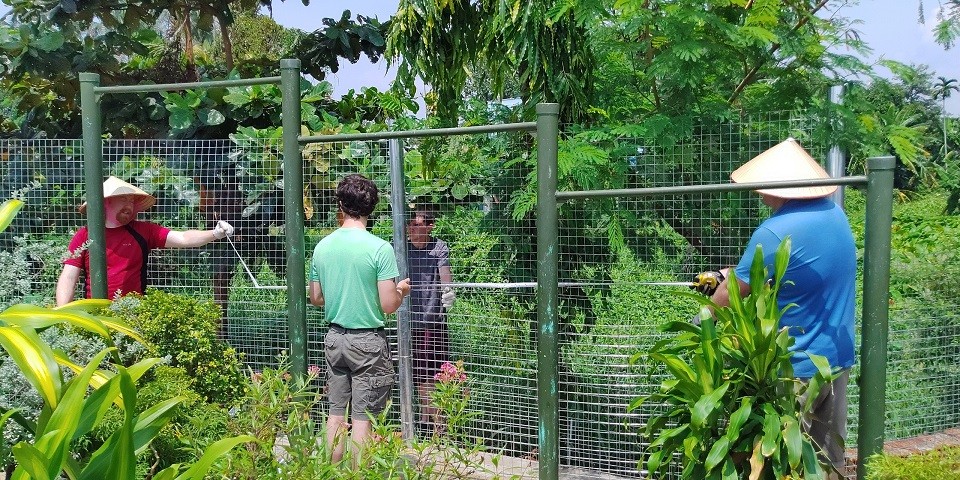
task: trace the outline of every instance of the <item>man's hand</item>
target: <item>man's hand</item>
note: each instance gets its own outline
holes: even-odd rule
[[[709,297],[713,295],[725,277],[720,271],[706,271],[697,275],[694,279],[691,288]]]
[[[441,305],[447,309],[451,308],[454,304],[456,299],[456,295],[452,287],[446,286],[448,287],[443,287],[441,298]]]
[[[234,234],[234,227],[226,221],[220,220],[217,224],[213,230],[214,238],[219,240]]]

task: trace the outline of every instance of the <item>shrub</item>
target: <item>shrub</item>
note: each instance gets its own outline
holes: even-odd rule
[[[181,401],[167,425],[160,430],[148,449],[138,456],[138,477],[146,477],[146,472],[159,470],[177,463],[188,463],[196,461],[203,449],[226,435],[228,416],[226,410],[218,405],[207,403],[192,387],[194,381],[183,369],[159,364],[140,379],[137,400],[137,414],[141,413],[150,405],[158,404],[179,397]],[[102,423],[89,434],[89,445],[96,448],[107,440],[111,434],[122,426],[125,413],[118,408],[112,408],[105,416]]]
[[[948,446],[920,454],[903,457],[898,457],[890,455],[876,455],[871,458],[867,468],[866,480],[938,480],[952,478],[960,478],[960,446]]]
[[[646,432],[650,437],[646,466],[652,474],[665,473],[675,454],[681,454],[683,479],[736,478],[748,475],[752,479],[796,478],[819,479],[824,473],[811,438],[801,430],[801,415],[809,411],[822,386],[831,378],[830,366],[824,357],[809,354],[819,372],[806,383],[800,383],[793,376],[790,347],[794,342],[787,328],[779,328],[781,312],[776,300],[790,252],[790,241],[787,237],[777,251],[772,284],[768,282],[761,247],[757,247],[750,278],[751,294],[741,299],[736,278],[730,280],[730,306],[721,308],[707,299],[688,294],[714,309],[715,321],[707,308],[701,309],[701,326],[682,321],[668,323],[663,330],[675,335],[658,343],[649,353],[639,352],[636,357],[646,355],[665,366],[673,377],[662,382],[659,392],[633,402],[632,409],[644,404],[664,406],[647,421]],[[809,393],[807,404],[798,404],[795,394]]]
[[[43,405],[43,400],[6,351],[0,348],[0,378],[4,378],[0,385],[0,407],[7,409],[17,408],[26,419],[34,422],[39,418]],[[97,338],[79,333],[67,327],[53,326],[40,333],[40,338],[54,349],[64,352],[69,357],[82,364],[87,363],[106,346],[103,341]],[[8,422],[3,430],[3,441],[7,447],[2,452],[9,454],[9,447],[21,441],[32,441],[32,435],[16,422]],[[0,465],[7,465],[12,461],[12,457],[0,457]]]
[[[156,351],[152,354],[169,358],[170,366],[183,368],[193,379],[196,391],[208,401],[228,406],[242,396],[245,382],[241,369],[241,362],[233,348],[217,338],[217,322],[221,316],[219,307],[211,301],[201,301],[188,296],[172,294],[149,289],[146,295],[129,295],[113,303],[109,309],[112,314],[123,319],[143,335]]]
[[[42,304],[51,301],[54,297],[55,287],[61,267],[62,256],[66,251],[68,239],[54,237],[37,239],[30,235],[14,237],[12,250],[0,252],[0,264],[5,266],[0,272],[0,308],[5,308],[16,303],[26,302]]]

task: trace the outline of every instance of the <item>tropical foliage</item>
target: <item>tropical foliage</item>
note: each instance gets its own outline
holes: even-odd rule
[[[11,478],[56,478],[62,472],[72,479],[133,478],[136,472],[136,455],[146,449],[175,412],[174,408],[182,401],[181,397],[170,398],[144,410],[138,410],[136,381],[162,359],[148,358],[129,366],[121,365],[112,334],[120,333],[142,343],[143,339],[125,323],[90,314],[110,303],[105,300],[81,300],[53,309],[20,304],[12,306],[0,313],[0,344],[43,400],[43,408],[36,421],[28,420],[15,409],[5,409],[0,417],[0,428],[12,417],[33,437],[13,445],[11,451],[17,462]],[[77,365],[62,352],[53,350],[38,334],[38,330],[60,324],[67,324],[98,336],[108,347],[100,352],[85,366]],[[191,465],[176,464],[156,473],[155,479],[202,479],[215,459],[250,438],[239,436],[215,442],[197,462]],[[97,427],[114,404],[124,412],[124,422],[88,457],[75,457],[77,441]],[[14,198],[0,206],[0,231],[5,230],[24,203]],[[110,369],[100,368],[108,354],[114,359]],[[67,377],[65,370],[73,374]]]
[[[833,377],[825,357],[809,354],[818,371],[808,383],[801,382],[793,377],[790,348],[794,340],[787,328],[780,328],[781,311],[776,300],[788,262],[791,245],[788,237],[778,246],[773,272],[767,272],[763,262],[762,247],[758,245],[750,277],[751,294],[742,298],[736,278],[730,279],[730,306],[721,308],[706,298],[696,297],[703,305],[700,326],[680,320],[665,324],[662,329],[674,335],[659,342],[648,352],[638,352],[634,358],[647,357],[666,368],[671,373],[658,392],[635,401],[630,408],[663,406],[647,421],[646,432],[651,438],[646,465],[650,472],[666,472],[674,454],[680,454],[683,479],[725,478],[775,479],[786,478],[825,478],[813,442],[800,426],[803,416],[809,412],[820,391]],[[800,405],[795,394],[808,393],[806,403]]]

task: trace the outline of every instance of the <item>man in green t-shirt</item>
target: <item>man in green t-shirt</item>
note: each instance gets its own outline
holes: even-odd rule
[[[361,175],[352,174],[341,180],[336,190],[341,227],[317,243],[311,263],[309,296],[312,305],[325,307],[325,317],[331,325],[324,339],[324,351],[327,368],[327,390],[331,406],[327,423],[327,442],[331,448],[333,461],[338,461],[343,457],[344,443],[338,440],[347,432],[346,411],[349,404],[351,413],[351,439],[356,446],[361,446],[370,435],[371,425],[368,415],[382,412],[389,398],[395,377],[389,346],[384,330],[385,315],[396,311],[410,291],[409,278],[396,283],[399,272],[394,251],[390,244],[366,231],[367,220],[378,202],[378,189],[374,183]]]

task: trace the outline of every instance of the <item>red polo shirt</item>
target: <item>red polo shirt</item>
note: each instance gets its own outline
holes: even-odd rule
[[[122,225],[116,228],[106,228],[105,235],[107,274],[107,296],[111,299],[132,292],[143,293],[141,289],[141,270],[146,267],[143,263],[143,252],[135,237]],[[91,287],[88,249],[85,245],[88,239],[87,227],[81,227],[74,236],[69,245],[69,257],[62,263],[83,269],[86,273],[86,297],[91,298]],[[137,221],[132,221],[129,225],[143,237],[147,244],[149,250],[163,248],[170,230],[154,223]]]

